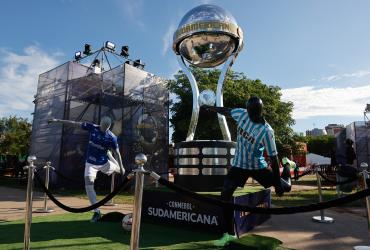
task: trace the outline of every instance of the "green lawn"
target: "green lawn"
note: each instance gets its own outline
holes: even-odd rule
[[[308,190],[296,191],[288,193],[285,193],[283,197],[276,197],[272,190],[272,204],[278,206],[298,206],[318,202],[318,192],[316,188],[312,190]],[[114,197],[114,202],[120,204],[133,204],[133,194],[126,191],[122,191]],[[0,177],[0,185],[17,188],[26,188],[26,183],[22,180],[15,180],[4,177]],[[87,197],[84,189],[73,190],[63,190],[51,191],[56,194],[66,196],[73,196],[87,199]],[[306,175],[298,181],[293,181],[293,185],[317,186],[316,175]],[[335,187],[325,186],[323,188],[323,200],[325,201],[337,198]],[[255,192],[261,190],[262,186],[250,186],[250,185],[243,188],[244,189],[239,188],[235,191],[235,195],[244,194],[250,192]],[[356,207],[365,206],[365,202],[363,200],[359,200],[345,205],[346,206],[354,206]],[[99,200],[106,196],[109,192],[109,190],[101,190],[97,189],[98,200]],[[203,192],[200,194],[215,194],[215,192]],[[162,187],[157,188],[163,190],[171,191]]]
[[[91,217],[91,213],[86,213],[82,214],[75,214],[55,215],[44,217],[34,217],[31,229],[31,249],[43,249],[64,250],[69,249],[77,250],[82,249],[86,250],[91,249],[129,249],[130,234],[122,229],[119,222],[107,222],[91,223],[87,220]],[[155,225],[146,223],[141,225],[140,245],[140,249],[162,249],[166,250],[175,249],[224,249],[212,246],[212,241],[219,236],[205,231],[199,231],[188,229],[180,229],[177,227]],[[23,221],[15,221],[13,222],[0,223],[0,249],[5,250],[23,249],[23,234],[24,226]],[[280,246],[281,242],[277,239],[255,235],[248,235],[232,243],[227,249],[258,249],[262,250],[275,249],[287,249]]]
[[[293,181],[292,184],[295,185],[300,186],[300,185],[316,187],[315,189],[307,190],[294,191],[287,193],[285,193],[283,197],[276,197],[272,191],[272,204],[279,206],[296,206],[314,203],[317,203],[319,200],[318,193],[316,175],[306,175],[298,181]],[[335,186],[331,186],[328,182],[323,181],[322,196],[323,201],[326,201],[338,198]],[[351,203],[348,203],[342,206],[351,207],[363,207],[366,205],[364,200],[358,200]],[[354,189],[352,193],[356,192],[358,191]]]
[[[278,197],[274,195],[272,197],[272,204],[278,206],[298,206],[307,204],[316,203],[319,201],[318,195],[318,191],[316,190],[304,190],[302,191],[298,191],[287,193],[285,193],[283,197]],[[338,198],[336,191],[337,190],[329,189],[323,189],[322,192],[323,201],[326,201]],[[344,205],[342,206],[353,207],[364,207],[365,205],[365,201],[363,200],[358,200],[353,202]]]
[[[122,229],[120,223],[116,222],[110,222],[90,223],[91,212],[90,213],[76,214],[54,215],[43,217],[34,217],[31,229],[31,249],[105,249],[129,249],[130,234]],[[223,249],[212,246],[212,241],[219,236],[208,232],[189,229],[179,229],[178,227],[166,226],[162,226],[145,223],[142,226],[140,242],[140,249]],[[24,225],[22,221],[0,223],[0,249],[4,250],[23,249],[23,235]],[[276,239],[254,235],[247,235],[230,245],[227,249],[287,249],[280,246],[281,242]],[[272,204],[279,206],[297,206],[312,203],[316,203],[318,199],[317,189],[287,193],[282,197],[276,197],[272,191]],[[133,195],[127,192],[122,192],[114,198],[116,203],[132,203],[133,199]],[[66,191],[58,191],[58,194],[74,196],[86,198],[85,190],[70,190]],[[327,187],[323,189],[323,200],[335,199],[337,197],[335,189]],[[292,183],[295,185],[309,185],[316,186],[316,181],[313,176],[307,176],[301,181]],[[24,188],[24,183],[18,183],[7,180],[0,185],[19,188]],[[260,190],[260,186],[252,187],[248,186],[243,189],[238,189],[236,193],[241,193]],[[364,206],[364,201],[357,201],[347,206]],[[108,191],[100,191],[98,197],[99,200],[108,193]]]

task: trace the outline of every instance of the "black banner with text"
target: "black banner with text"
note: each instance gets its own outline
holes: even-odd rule
[[[198,201],[188,197],[176,193],[163,190],[144,190],[142,206],[142,217],[144,221],[165,224],[188,226],[192,228],[206,229],[216,232],[222,232],[226,224],[223,215],[223,211],[222,207],[215,206],[207,203]],[[247,232],[257,225],[259,225],[270,217],[269,215],[250,214],[246,214],[243,212],[235,211],[234,213],[237,231],[241,233]],[[238,204],[249,206],[259,206],[270,207],[270,190],[262,190],[262,191],[234,197],[234,202]]]

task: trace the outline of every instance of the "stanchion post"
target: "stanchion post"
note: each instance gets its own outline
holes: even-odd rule
[[[147,162],[147,158],[144,154],[140,153],[135,158],[135,163],[139,167],[135,170],[134,171],[136,176],[135,187],[134,203],[133,214],[132,226],[130,244],[130,250],[137,250],[139,247],[140,222],[141,220],[142,200],[144,180],[144,173],[146,172],[144,168],[144,164]]]
[[[115,175],[114,171],[111,175],[111,190],[110,188],[111,194],[114,190],[115,186]],[[109,206],[115,206],[118,204],[115,204],[113,198],[112,199],[104,205]]]
[[[53,168],[50,161],[47,161],[45,166],[43,167],[45,170],[45,186],[48,190],[49,187],[49,184],[50,168]],[[50,213],[54,211],[53,209],[49,209],[47,206],[47,203],[48,197],[46,193],[44,193],[44,205],[43,209],[40,209],[36,210],[36,212],[41,213]]]
[[[320,216],[313,216],[312,219],[314,222],[325,223],[333,223],[334,221],[334,219],[330,217],[325,216],[324,214],[324,210],[322,208],[320,211]],[[319,174],[319,170],[318,166],[315,170],[317,180],[318,190],[319,198],[319,202],[321,202],[323,201],[322,196],[321,177]]]
[[[34,169],[35,171],[34,161],[36,160],[36,156],[31,155],[27,159],[27,163],[28,161],[29,165],[24,167],[24,169],[28,169],[28,180],[27,184],[26,203],[25,226],[24,233],[24,250],[29,250],[30,248],[30,231],[32,220],[32,203],[33,187]]]
[[[369,179],[368,164],[364,162],[363,161],[360,165],[360,169],[361,167],[364,183],[364,188],[366,189],[368,188],[367,181],[368,177]],[[370,197],[368,196],[365,198],[366,202],[367,213],[368,229],[368,235],[370,238]]]

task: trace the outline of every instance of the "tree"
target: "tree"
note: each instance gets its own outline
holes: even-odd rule
[[[23,156],[27,154],[28,152],[30,140],[31,130],[31,125],[27,119],[17,117],[11,116],[7,118],[0,118],[0,155],[12,155]]]
[[[295,123],[291,116],[294,103],[281,101],[281,92],[279,87],[264,85],[260,79],[253,80],[249,79],[242,73],[229,71],[223,88],[224,106],[232,108],[240,107],[245,108],[246,102],[250,96],[258,96],[263,100],[264,106],[264,115],[266,119],[275,130],[276,142],[279,149],[283,145],[292,143],[293,132],[290,126]],[[177,96],[177,101],[171,104],[170,111],[172,115],[171,124],[174,130],[172,137],[173,141],[177,142],[185,140],[191,116],[192,108],[192,94],[190,84],[185,74],[180,70],[175,76],[174,80],[169,81],[169,91]],[[196,133],[194,139],[211,139],[218,140],[223,138],[218,123],[217,114],[205,111],[201,109]],[[220,72],[216,69],[207,70],[193,67],[191,69],[198,83],[199,90],[210,89],[215,91]],[[227,120],[233,140],[235,140],[236,134],[236,123],[232,120]]]
[[[307,148],[308,152],[318,154],[323,156],[330,157],[332,151],[335,146],[335,137],[333,136],[327,135],[323,135],[321,136],[308,136],[307,139]]]

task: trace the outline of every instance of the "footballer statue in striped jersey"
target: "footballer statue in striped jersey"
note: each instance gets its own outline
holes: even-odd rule
[[[275,142],[274,130],[264,118],[262,114],[263,110],[263,103],[261,99],[255,96],[251,96],[246,104],[246,108],[238,108],[232,109],[223,107],[203,106],[207,110],[217,112],[227,117],[234,119],[237,124],[237,140],[235,156],[230,170],[226,176],[221,194],[221,198],[225,201],[231,201],[233,194],[237,187],[243,187],[249,177],[254,179],[265,188],[274,187],[277,195],[282,196],[284,192],[289,192],[291,188],[290,170],[288,166],[284,165],[282,174],[280,175],[278,154]],[[224,216],[229,224],[222,238],[216,241],[215,245],[220,246],[224,246],[230,241],[234,239],[234,229],[232,223],[232,218],[228,218],[233,214],[225,208]],[[271,164],[270,167],[264,157],[265,150],[270,160]]]

